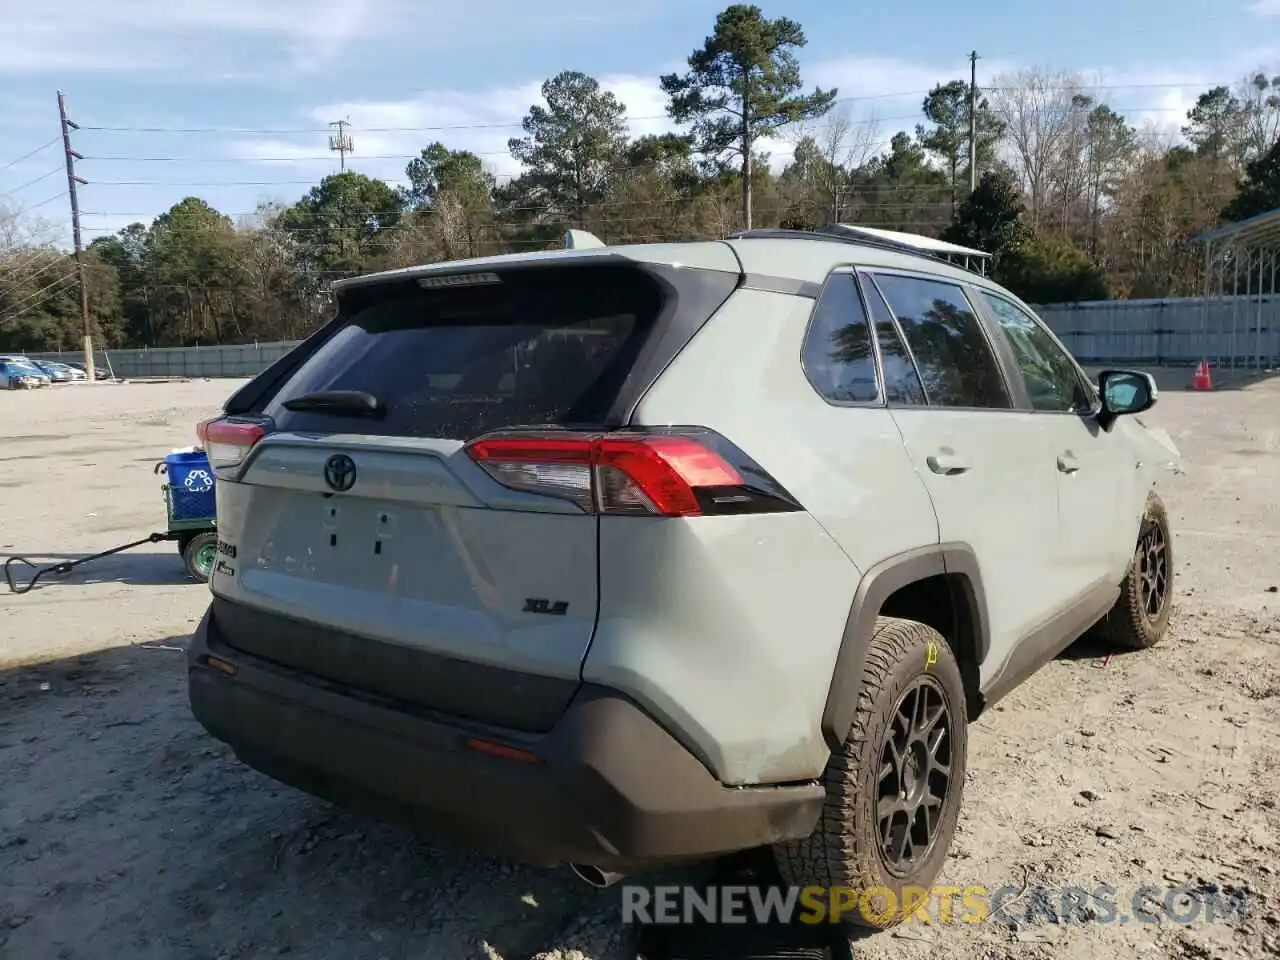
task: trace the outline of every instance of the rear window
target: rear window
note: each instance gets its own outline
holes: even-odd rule
[[[464,440],[503,427],[539,425],[573,426],[602,423],[665,305],[664,287],[634,266],[593,265],[508,271],[497,284],[425,290],[414,281],[352,289],[344,300],[338,331],[301,366],[263,410],[283,430],[302,432],[351,432]],[[311,392],[356,389],[376,395],[388,408],[385,417],[375,420],[314,411],[287,411],[284,402]]]

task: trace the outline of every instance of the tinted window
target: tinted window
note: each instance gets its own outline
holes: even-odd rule
[[[841,403],[878,401],[879,394],[869,322],[853,276],[849,274],[835,274],[828,279],[815,306],[802,353],[802,365],[813,387],[828,400]]]
[[[983,333],[978,319],[960,287],[953,284],[919,278],[881,274],[875,278],[890,308],[899,321],[918,368],[929,404],[937,406],[979,408],[1008,408],[1010,403],[996,358]]]
[[[1008,300],[982,291],[982,296],[1005,335],[1016,358],[1034,410],[1057,412],[1088,412],[1094,405],[1092,393],[1086,388],[1073,362],[1037,320]]]
[[[860,280],[871,318],[875,325],[881,358],[885,398],[890,404],[907,405],[924,405],[926,401],[918,372],[888,309],[875,285],[864,277]]]
[[[664,303],[662,288],[650,277],[631,267],[586,266],[510,271],[497,284],[428,290],[411,281],[352,289],[341,307],[346,312],[336,333],[307,359],[263,410],[282,430],[329,432],[339,431],[466,440],[491,430],[518,425],[588,425],[603,421]],[[383,419],[357,418],[324,412],[284,410],[283,402],[304,394],[329,390],[365,390],[379,397],[388,409]]]

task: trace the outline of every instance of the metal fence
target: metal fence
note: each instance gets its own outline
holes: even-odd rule
[[[1221,372],[1259,370],[1280,366],[1280,296],[1086,302],[1036,307],[1039,314],[1082,363],[1169,367],[1191,366],[1205,358]],[[250,377],[295,347],[296,342],[196,347],[113,350],[96,354],[95,363],[123,378],[164,377]],[[81,362],[82,353],[70,351],[31,355],[44,359]]]
[[[1036,307],[1039,314],[1083,364],[1125,363],[1138,366],[1188,366],[1206,360],[1222,371],[1266,370],[1280,364],[1280,295],[1178,299],[1087,302]]]
[[[95,352],[95,364],[99,370],[109,371],[122,378],[174,377],[197,378],[244,378],[253,376],[296,346],[296,342],[274,342],[258,344],[128,349]],[[32,358],[81,364],[84,357],[83,351],[61,351],[50,353],[30,353]]]

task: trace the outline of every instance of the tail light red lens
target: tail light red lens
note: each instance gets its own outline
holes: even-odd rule
[[[709,488],[736,488],[745,484],[741,473],[712,447],[689,437],[677,435],[598,435],[566,434],[550,436],[523,435],[482,438],[467,446],[466,454],[498,482],[512,489],[570,499],[585,510],[599,513],[671,516],[696,516],[706,512],[697,492]]]
[[[219,418],[201,423],[198,431],[211,466],[216,469],[233,467],[241,464],[250,450],[265,434],[265,428],[258,424],[233,421]]]
[[[196,434],[199,445],[202,449],[206,441],[206,432],[208,425],[219,419],[215,417],[200,421],[196,426]]]

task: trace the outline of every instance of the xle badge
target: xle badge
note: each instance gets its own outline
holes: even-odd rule
[[[937,663],[939,650],[936,640],[931,639],[927,641],[925,665],[927,668]]]
[[[527,598],[522,612],[550,615],[566,615],[568,607],[568,601],[555,601],[539,598]]]

